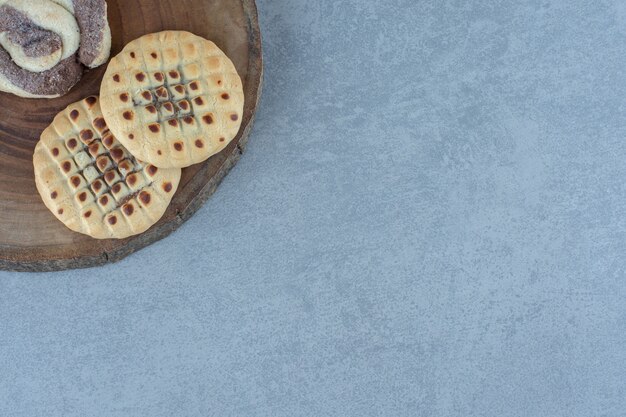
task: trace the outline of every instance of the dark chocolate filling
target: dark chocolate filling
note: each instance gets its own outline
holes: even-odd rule
[[[0,48],[0,73],[8,79],[13,84],[25,91],[34,95],[62,95],[68,92],[80,79],[84,68],[76,61],[75,55],[69,57],[61,62],[51,69],[40,73],[34,73],[20,67],[12,61],[11,57],[4,49]]]
[[[107,23],[107,17],[105,11],[105,0],[73,0],[74,10],[74,14],[80,29],[81,43],[79,51],[79,61],[88,66],[99,56],[99,46],[103,39],[103,33]]]
[[[0,73],[12,83],[21,89],[33,95],[64,95],[81,79],[83,68],[80,63],[90,65],[99,55],[99,45],[103,41],[104,31],[107,21],[105,0],[73,0],[74,14],[80,29],[81,42],[79,51],[74,55],[60,62],[50,70],[38,73],[31,72],[20,67],[13,62],[9,54],[0,47]],[[62,38],[54,32],[39,28],[26,14],[6,5],[0,7],[0,32],[6,32],[9,40],[23,48],[25,54],[30,57],[37,57],[49,55],[62,48]]]
[[[6,32],[9,40],[14,43],[21,46],[26,56],[33,57],[38,57],[50,55],[62,48],[62,41],[60,36],[53,32],[40,28],[25,14],[11,7],[5,5],[0,7],[0,32]]]

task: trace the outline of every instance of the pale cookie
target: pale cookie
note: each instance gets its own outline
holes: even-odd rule
[[[243,114],[244,96],[241,80],[232,62],[214,43],[190,33],[181,31],[167,31],[146,35],[129,43],[120,54],[112,59],[104,76],[100,92],[103,114],[111,130],[122,144],[136,157],[159,167],[184,167],[201,162],[222,150],[238,134]]]
[[[97,96],[92,96],[71,105],[57,115],[51,125],[45,129],[37,146],[33,158],[36,186],[45,204],[52,213],[70,229],[99,239],[110,238],[123,238],[144,232],[161,218],[169,204],[178,186],[181,174],[181,169],[162,169],[135,159],[115,138],[109,130],[101,112]]]

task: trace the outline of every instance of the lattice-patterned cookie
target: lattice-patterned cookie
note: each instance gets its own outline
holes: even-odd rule
[[[190,33],[181,31],[166,31],[147,35],[129,43],[120,54],[112,59],[105,74],[101,88],[101,103],[104,116],[111,130],[123,145],[134,155],[159,167],[185,167],[205,160],[225,147],[237,134],[241,125],[244,100],[242,82],[232,62],[214,43]]]
[[[57,115],[51,125],[45,129],[35,150],[33,161],[37,188],[45,204],[59,220],[72,230],[100,239],[109,238],[123,238],[144,232],[161,218],[178,186],[182,170],[177,168],[163,169],[142,162],[134,157],[120,144],[109,130],[103,117],[97,97],[93,96],[71,105]]]

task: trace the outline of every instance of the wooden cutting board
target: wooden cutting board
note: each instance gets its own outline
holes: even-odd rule
[[[95,266],[116,261],[168,235],[194,214],[214,191],[221,180],[241,156],[251,129],[261,90],[263,69],[262,61],[261,38],[255,0],[108,0],[109,17],[113,38],[112,55],[117,54],[126,43],[144,34],[169,29],[190,31],[213,41],[232,59],[242,79],[246,96],[242,126],[238,135],[224,151],[205,162],[183,170],[180,186],[163,218],[149,230],[141,235],[122,240],[98,240],[70,231],[46,209],[35,187],[32,160],[33,150],[41,133],[57,113],[69,104],[92,94],[97,94],[106,65],[85,74],[77,86],[67,96],[50,100],[24,99],[0,92],[0,270],[46,271]]]

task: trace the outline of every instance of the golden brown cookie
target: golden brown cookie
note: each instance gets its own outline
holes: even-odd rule
[[[147,35],[129,43],[120,54],[112,59],[104,76],[100,93],[103,114],[111,130],[122,144],[136,157],[159,167],[184,167],[201,162],[223,149],[237,134],[241,125],[244,101],[242,83],[232,61],[212,42],[185,31],[165,31]]]
[[[162,217],[178,186],[182,170],[176,168],[162,169],[136,159],[120,144],[109,130],[101,112],[98,97],[92,96],[73,104],[56,116],[51,125],[45,129],[35,150],[33,161],[37,188],[45,204],[52,213],[70,229],[99,239],[110,238],[123,238],[144,232]]]

